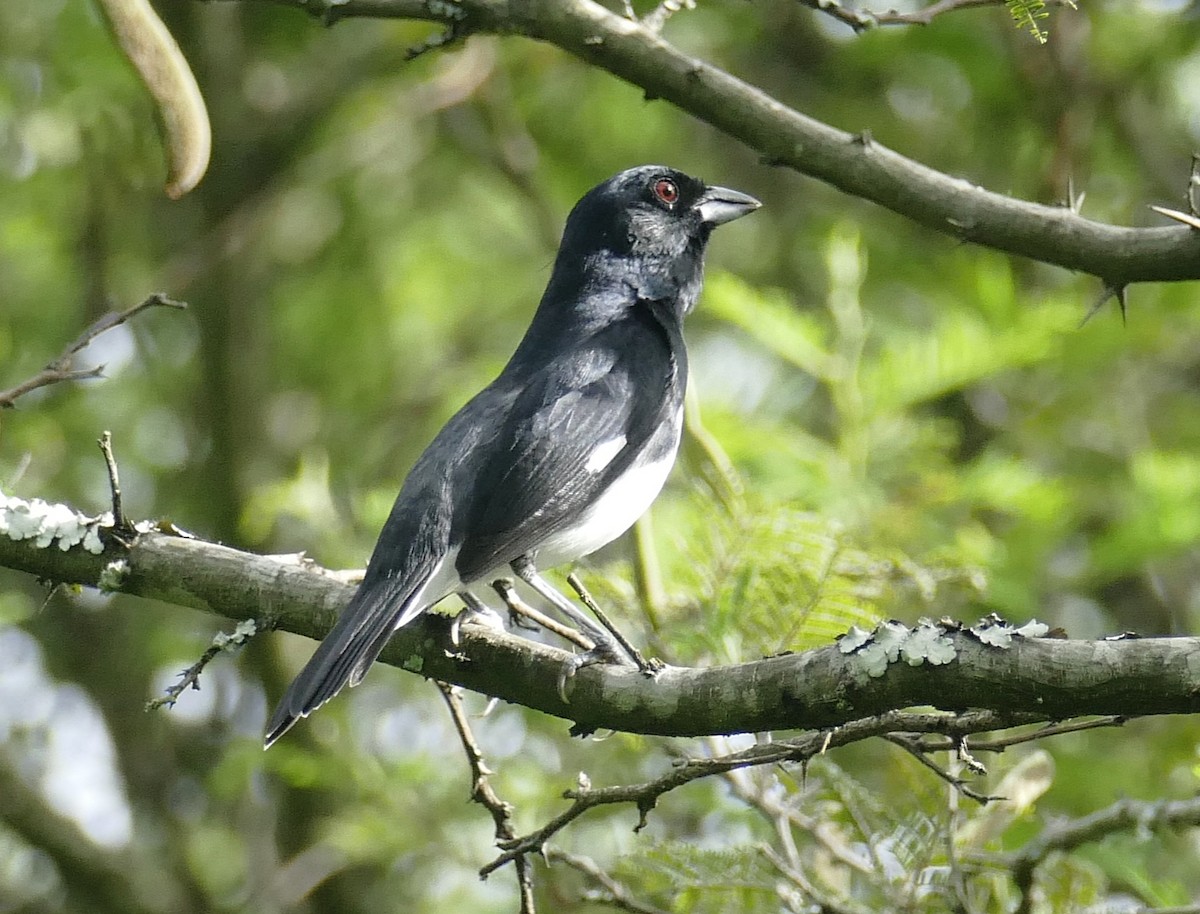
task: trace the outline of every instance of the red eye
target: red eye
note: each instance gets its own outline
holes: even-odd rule
[[[669,206],[674,204],[679,199],[679,191],[677,185],[672,181],[665,178],[656,180],[653,186],[653,191],[656,197],[663,203]]]

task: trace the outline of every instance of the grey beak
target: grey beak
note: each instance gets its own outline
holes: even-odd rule
[[[695,207],[699,213],[704,223],[714,226],[729,222],[751,213],[761,207],[761,202],[752,196],[730,189],[718,186],[710,186],[704,191]]]

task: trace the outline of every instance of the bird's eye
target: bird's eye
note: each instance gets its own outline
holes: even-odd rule
[[[679,197],[679,191],[677,185],[671,179],[661,178],[654,182],[653,187],[653,191],[658,200],[668,206],[674,205]]]

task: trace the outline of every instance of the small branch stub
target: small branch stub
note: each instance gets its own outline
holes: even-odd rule
[[[108,474],[112,503],[113,533],[124,539],[135,532],[123,510],[121,490],[117,465],[113,451],[111,434],[110,430],[105,430],[98,442],[104,458]]]

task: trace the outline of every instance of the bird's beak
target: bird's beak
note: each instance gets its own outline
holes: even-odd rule
[[[750,213],[761,207],[761,202],[752,196],[730,189],[718,186],[710,186],[701,195],[695,207],[699,213],[704,223],[714,226],[732,221]]]

